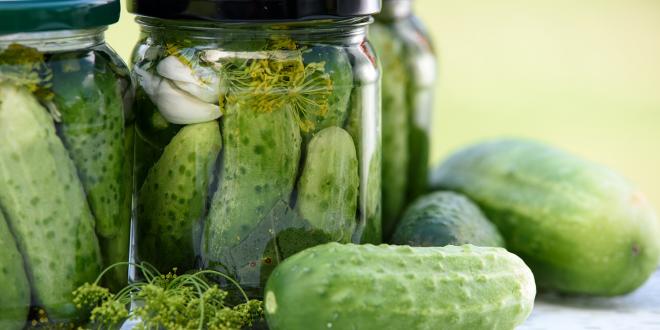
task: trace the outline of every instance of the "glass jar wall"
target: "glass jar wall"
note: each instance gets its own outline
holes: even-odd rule
[[[376,21],[370,28],[369,37],[382,63],[382,98],[383,102],[382,117],[382,133],[383,153],[382,176],[383,234],[385,239],[389,238],[405,206],[425,191],[428,173],[434,85],[436,77],[436,60],[430,40],[420,21],[412,12],[412,0],[383,0],[383,11],[376,17]]]
[[[73,328],[79,315],[71,294],[78,286],[95,281],[104,267],[128,260],[132,186],[132,89],[128,68],[103,41],[104,26],[118,19],[118,3],[98,1],[91,7],[85,7],[86,19],[75,17],[79,12],[68,3],[32,1],[28,12],[9,4],[0,4],[0,96],[0,221],[0,315],[0,329],[19,329],[36,325],[48,328]],[[104,285],[115,289],[127,283],[127,267],[116,267],[104,277]],[[6,15],[13,9],[21,20],[14,21]],[[51,30],[53,26],[76,29]],[[56,11],[59,18],[47,16]],[[42,23],[39,17],[52,19]]]
[[[137,229],[135,239],[137,246],[135,260],[149,262],[162,272],[183,272],[195,268],[213,269],[234,277],[245,288],[257,295],[271,271],[284,258],[307,247],[330,241],[364,243],[380,243],[380,116],[379,74],[373,53],[365,38],[369,17],[306,21],[294,23],[229,23],[169,20],[139,17],[142,35],[134,51],[133,70],[137,84],[136,97],[137,135],[136,139]]]

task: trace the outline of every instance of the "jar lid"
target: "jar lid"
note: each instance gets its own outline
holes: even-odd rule
[[[332,17],[349,17],[366,16],[378,13],[381,8],[381,0],[129,0],[128,5],[129,12],[140,15],[166,19],[193,19],[215,21],[248,21],[305,20]]]
[[[10,34],[14,33],[47,31],[81,29],[105,26],[118,22],[120,9],[119,0],[0,0],[0,34]]]

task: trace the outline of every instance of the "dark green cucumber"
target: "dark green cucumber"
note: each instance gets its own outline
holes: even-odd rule
[[[223,118],[223,160],[219,188],[213,197],[205,227],[205,233],[203,238],[205,263],[211,263],[221,259],[224,250],[240,243],[278,203],[288,203],[295,183],[301,149],[301,140],[300,129],[290,108],[286,106],[271,112],[260,112],[259,109],[243,106],[241,102],[227,105],[227,111]]]
[[[109,64],[100,56],[95,56],[96,63],[90,63],[86,53],[78,55],[57,55],[52,57],[54,102],[62,116],[59,126],[59,133],[75,164],[86,192],[89,203],[96,220],[96,230],[102,237],[111,238],[117,234],[121,225],[118,221],[121,216],[123,205],[122,173],[125,154],[124,147],[124,113],[123,100],[116,75],[110,68]]]
[[[23,256],[31,285],[34,304],[44,308],[52,320],[69,319],[76,316],[77,312],[72,300],[72,291],[85,282],[93,282],[100,271],[101,259],[98,242],[94,230],[94,219],[88,205],[82,185],[66,149],[56,134],[52,118],[49,114],[28,91],[4,85],[0,89],[0,147],[0,205],[14,234],[20,251]]]
[[[137,218],[140,224],[139,243],[139,255],[141,260],[149,262],[163,273],[170,271],[175,267],[182,272],[192,269],[195,261],[194,230],[203,215],[213,168],[221,148],[222,139],[217,121],[208,122],[184,126],[168,145],[159,159],[149,172],[138,196]]]
[[[652,209],[639,191],[619,175],[604,167],[584,160],[567,153],[536,142],[518,139],[503,139],[471,146],[453,155],[432,174],[432,187],[462,192],[476,202],[490,219],[496,224],[506,241],[508,249],[522,257],[535,273],[539,287],[570,293],[601,295],[615,295],[630,292],[645,282],[657,267],[660,254],[660,225]]]
[[[363,330],[390,329],[420,330],[425,329],[472,330],[476,329],[511,330],[523,322],[531,313],[536,291],[532,273],[520,258],[500,248],[465,246],[427,247],[355,245],[351,244],[328,243],[305,250],[287,259],[276,268],[267,282],[264,300],[266,317],[271,330],[359,329]]]
[[[373,24],[370,28],[370,40],[379,54],[387,54],[381,58],[383,70],[382,77],[382,144],[383,148],[382,159],[382,204],[383,234],[385,238],[389,238],[393,232],[397,221],[404,209],[406,204],[409,146],[409,140],[408,129],[410,125],[406,99],[408,71],[404,61],[405,57],[405,51],[402,43],[389,28],[381,24]]]
[[[28,279],[24,267],[23,258],[18,249],[15,240],[5,219],[0,209],[0,290],[2,293],[0,296],[0,329],[13,330],[22,330],[28,317],[28,312],[30,304],[30,289]]]
[[[340,127],[328,127],[318,132],[311,140],[308,145],[304,167],[298,186],[296,208],[300,215],[315,228],[328,233],[333,240],[343,242],[350,242],[355,228],[359,186],[358,163],[355,145],[350,135]]]
[[[416,246],[437,246],[470,244],[480,246],[504,247],[504,241],[497,229],[483,214],[478,206],[464,196],[451,192],[437,192],[421,197],[408,207],[398,224],[391,240],[392,244]]]
[[[342,47],[323,45],[315,45],[303,51],[303,60],[306,65],[313,63],[322,64],[325,73],[329,77],[331,84],[329,88],[330,93],[327,104],[327,113],[323,115],[311,115],[310,118],[315,125],[313,130],[309,132],[310,137],[314,133],[331,126],[340,126],[345,122],[348,115],[348,108],[351,91],[353,87],[353,74],[351,65],[348,56]]]

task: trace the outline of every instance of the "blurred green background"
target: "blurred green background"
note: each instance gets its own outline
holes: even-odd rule
[[[623,173],[644,190],[656,208],[660,208],[660,74],[660,0],[497,0],[416,0],[417,12],[433,35],[440,59],[440,82],[437,89],[433,160],[437,162],[457,147],[486,138],[502,136],[521,136],[539,139],[607,165]],[[109,29],[108,41],[124,58],[128,58],[138,33],[132,16],[124,12],[120,23]]]

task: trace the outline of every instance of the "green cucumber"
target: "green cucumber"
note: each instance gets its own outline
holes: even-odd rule
[[[85,282],[93,282],[100,271],[101,260],[98,242],[94,230],[94,219],[87,203],[86,196],[73,164],[63,144],[56,134],[51,116],[27,90],[0,85],[0,142],[0,194],[0,203],[25,261],[25,265],[31,285],[34,304],[42,306],[52,320],[69,319],[78,315],[72,300],[72,291]]]
[[[522,257],[535,273],[539,287],[569,293],[612,296],[629,292],[639,287],[656,269],[660,255],[660,225],[652,209],[639,191],[619,175],[604,167],[584,160],[567,153],[536,142],[518,139],[505,139],[474,145],[456,153],[433,172],[431,187],[458,191],[473,199],[497,226],[505,239],[508,249]]]
[[[504,247],[504,241],[497,229],[483,214],[477,205],[464,196],[451,192],[435,192],[420,198],[410,205],[399,222],[391,240],[392,244],[418,246],[437,246],[470,244],[480,246]]]
[[[121,188],[123,164],[125,155],[123,139],[124,135],[124,106],[119,84],[115,73],[110,69],[110,65],[101,56],[97,56],[94,64],[88,61],[86,52],[82,54],[56,55],[52,57],[54,102],[62,116],[59,126],[59,133],[75,164],[86,192],[89,204],[96,219],[96,230],[101,237],[112,238],[117,234],[121,225],[117,222],[123,210],[122,200],[125,190]]]
[[[137,218],[140,224],[139,243],[139,255],[141,260],[149,262],[164,274],[175,267],[182,272],[192,269],[195,261],[194,230],[203,215],[213,168],[221,148],[222,138],[217,120],[203,123],[184,126],[165,148],[164,152],[149,172],[138,194]]]
[[[299,182],[296,208],[301,216],[314,227],[329,234],[333,240],[343,242],[350,242],[355,228],[359,186],[358,163],[355,145],[350,135],[340,127],[328,127],[318,132],[311,140],[308,145],[304,168]]]
[[[532,311],[535,294],[534,278],[528,267],[516,256],[500,248],[466,246],[426,247],[357,245],[349,244],[329,243],[305,250],[287,259],[275,269],[267,283],[264,298],[266,319],[271,330],[362,329],[454,329],[458,330],[491,329],[512,329],[523,322]]]
[[[228,104],[223,120],[223,160],[218,191],[214,194],[206,221],[203,240],[205,265],[221,259],[225,250],[240,243],[278,203],[288,203],[295,183],[301,150],[301,140],[300,130],[291,110],[288,106],[269,112],[261,112],[257,109],[244,106],[240,102]]]
[[[30,288],[23,262],[23,258],[18,249],[15,240],[0,209],[0,290],[2,293],[0,296],[0,329],[13,330],[22,330],[27,320],[30,303]]]
[[[383,69],[382,80],[382,145],[383,149],[382,158],[382,204],[383,236],[388,239],[393,232],[397,222],[406,205],[407,183],[409,160],[409,137],[408,132],[410,125],[406,98],[408,70],[405,64],[405,50],[402,43],[389,28],[380,24],[373,24],[370,28],[369,39],[380,54],[388,54],[381,59]]]
[[[314,129],[306,136],[310,136],[319,131],[325,128],[333,126],[340,126],[345,122],[348,115],[348,108],[351,91],[353,87],[353,74],[351,65],[348,56],[342,47],[323,45],[315,45],[303,51],[303,61],[307,66],[311,63],[322,63],[323,65],[325,74],[327,74],[331,82],[330,95],[328,99],[327,113],[324,115],[318,115],[310,114],[310,118],[314,123]]]

